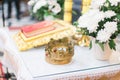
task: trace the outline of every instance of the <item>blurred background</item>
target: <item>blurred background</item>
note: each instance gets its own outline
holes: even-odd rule
[[[36,22],[36,20],[34,20],[31,16],[29,11],[29,7],[27,3],[29,0],[19,0],[21,1],[17,0],[16,1],[15,3],[15,0],[4,0],[4,10],[5,22],[5,26],[8,26],[6,27],[11,26],[20,26],[25,25],[32,24]],[[2,17],[2,0],[0,0],[0,24],[3,24]],[[7,6],[10,4],[7,2],[12,1],[12,3],[10,3],[11,5],[11,12],[9,9],[8,11],[8,7],[10,7],[10,6]],[[19,4],[19,14],[16,7],[16,5],[17,5]],[[3,26],[1,25],[0,25],[1,28]]]
[[[31,6],[28,5],[28,2],[31,0],[0,0],[0,24],[3,24],[2,17],[2,1],[4,1],[4,10],[5,22],[5,26],[10,27],[10,26],[14,27],[12,26],[16,27],[25,25],[32,24],[38,21],[37,19],[32,16],[30,12],[31,10]],[[63,0],[62,2],[64,1],[65,2],[68,3],[66,7],[68,9],[70,5],[69,4],[71,1],[72,3],[72,13],[70,10],[70,14],[71,14],[69,17],[68,15],[68,12],[66,11],[67,14],[65,15],[65,9],[64,11],[63,9],[64,13],[63,17],[64,15],[67,17],[65,17],[67,21],[69,18],[69,22],[70,22],[74,23],[73,22],[78,20],[79,17],[89,9],[89,7],[91,0]],[[73,19],[71,19],[70,18],[70,16],[73,16],[71,17]],[[1,28],[3,25],[0,25]],[[63,3],[63,5],[64,4],[66,3]],[[64,17],[63,19],[65,20]],[[61,0],[57,0],[59,1]]]

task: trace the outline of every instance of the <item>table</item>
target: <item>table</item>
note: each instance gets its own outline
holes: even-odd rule
[[[4,57],[2,61],[2,63],[6,66],[7,66],[13,70],[17,77],[17,80],[79,80],[83,79],[85,80],[96,79],[101,78],[101,79],[102,80],[102,78],[108,78],[108,77],[111,78],[120,73],[120,65],[118,64],[111,64],[107,61],[100,61],[95,59],[94,56],[91,51],[88,47],[83,47],[77,46],[73,47],[75,48],[75,55],[74,55],[72,60],[71,63],[64,65],[54,65],[50,64],[45,61],[45,53],[44,46],[37,48],[32,49],[27,51],[21,52],[17,49],[16,44],[15,45],[13,38],[12,40],[12,35],[16,33],[16,31],[9,31],[9,30],[5,28],[1,28],[3,29],[0,29],[0,36],[2,36],[4,40],[2,43],[4,43],[3,49],[4,51]],[[106,75],[105,77],[102,75]]]

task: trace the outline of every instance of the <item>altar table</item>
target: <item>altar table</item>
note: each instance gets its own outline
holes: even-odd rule
[[[120,64],[111,64],[107,61],[100,61],[95,59],[93,53],[92,55],[92,51],[87,47],[83,47],[77,46],[74,47],[75,51],[75,53],[73,57],[71,62],[69,64],[61,65],[54,65],[50,64],[45,61],[45,46],[43,46],[25,51],[20,52],[16,46],[16,45],[12,37],[17,31],[10,31],[9,29],[5,28],[1,28],[0,31],[0,40],[3,45],[2,47],[4,52],[4,56],[2,60],[3,65],[8,67],[13,70],[17,78],[17,80],[90,80],[99,79],[103,80],[103,78],[107,80],[109,78],[113,78],[112,80],[114,80],[114,77],[120,73]]]

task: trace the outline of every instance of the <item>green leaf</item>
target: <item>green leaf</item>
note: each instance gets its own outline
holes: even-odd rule
[[[78,26],[78,22],[76,21],[72,24],[77,27]]]
[[[91,50],[92,46],[92,41],[90,41],[89,49],[90,48]]]
[[[117,17],[120,21],[120,14],[117,14]]]
[[[73,14],[76,15],[77,15],[77,12],[76,11],[72,11]]]
[[[109,40],[109,47],[112,49],[116,50],[115,46],[117,45],[115,44],[114,40]]]
[[[98,43],[102,50],[104,51],[104,44],[102,43]]]

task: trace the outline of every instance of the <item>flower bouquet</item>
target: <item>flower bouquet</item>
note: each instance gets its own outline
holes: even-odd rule
[[[95,43],[99,44],[103,51],[104,51],[104,44],[108,44],[110,49],[112,49],[116,50],[115,43],[115,41],[114,41],[120,32],[120,0],[93,0],[90,7],[90,10],[79,18],[78,22],[78,26],[82,32],[83,34],[91,36],[95,39]],[[92,47],[92,43],[90,43],[90,48]]]
[[[31,11],[33,15],[34,16],[39,20],[44,20],[44,17],[47,16],[52,16],[53,18],[57,18],[62,19],[63,14],[64,0],[31,0],[28,2],[28,6],[29,4],[32,8]]]

